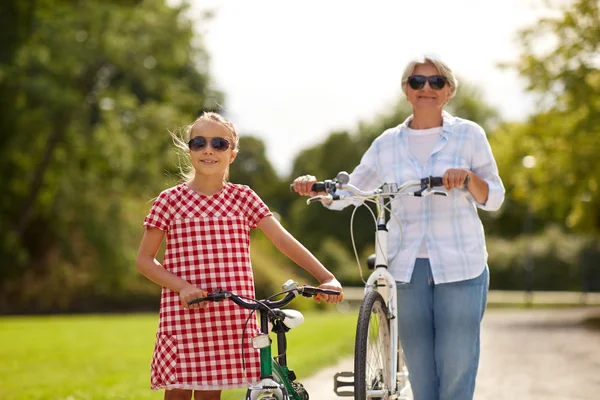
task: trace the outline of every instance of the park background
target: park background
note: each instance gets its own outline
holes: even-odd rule
[[[0,203],[0,313],[136,310],[156,307],[158,288],[136,272],[136,251],[143,231],[141,223],[157,193],[179,182],[178,161],[168,132],[189,124],[202,110],[216,110],[228,116],[227,97],[212,80],[210,58],[199,32],[209,29],[216,12],[199,15],[184,3],[174,6],[162,1],[5,1],[2,7],[2,41],[0,68],[0,169],[3,191]],[[533,99],[533,111],[518,121],[507,119],[483,97],[483,89],[472,84],[458,69],[459,91],[447,108],[452,114],[476,121],[486,129],[506,188],[506,201],[499,212],[481,212],[488,240],[491,290],[600,291],[600,75],[598,2],[576,1],[555,8],[553,15],[513,33],[518,58],[497,67],[515,71],[526,86],[523,95]],[[241,151],[231,170],[231,182],[248,184],[261,196],[288,229],[349,286],[361,284],[350,240],[350,210],[334,213],[316,205],[307,207],[303,199],[289,192],[289,184],[297,175],[310,173],[322,179],[334,177],[341,170],[351,171],[373,139],[387,128],[401,123],[411,111],[396,82],[389,82],[399,93],[393,103],[354,125],[324,134],[308,147],[295,149],[287,174],[277,171],[266,154],[271,142],[255,132],[241,131]],[[270,293],[290,276],[310,282],[259,233],[253,236],[252,255],[260,295]],[[354,230],[361,260],[372,252],[373,225],[368,210],[358,210]],[[310,100],[292,112],[311,122]],[[352,79],[368,81],[376,69]],[[287,98],[277,98],[282,109]],[[243,75],[244,59],[237,67]]]
[[[397,80],[388,82],[390,97],[376,111],[356,116],[354,123],[319,133],[310,143],[299,147],[282,125],[278,139],[269,138],[236,107],[227,105],[229,96],[240,99],[240,94],[226,92],[214,73],[206,38],[219,14],[195,2],[133,1],[5,0],[0,6],[0,174],[3,191],[0,202],[0,315],[157,311],[160,289],[138,273],[134,262],[143,230],[141,223],[157,193],[179,182],[177,158],[168,131],[185,126],[204,110],[220,111],[241,127],[240,153],[231,169],[230,181],[251,185],[286,227],[336,274],[345,286],[362,285],[350,241],[350,210],[332,213],[289,192],[289,183],[297,176],[308,172],[324,180],[343,170],[351,171],[374,138],[386,129],[402,122],[411,111],[400,90],[401,63],[395,67]],[[543,2],[545,13],[513,29],[514,58],[489,60],[484,33],[472,32],[448,49],[422,48],[450,54],[466,46],[474,61],[484,58],[501,71],[508,71],[523,89],[512,101],[523,106],[523,115],[502,112],[489,91],[494,76],[485,73],[471,81],[468,69],[455,68],[461,86],[446,108],[452,114],[475,121],[485,128],[506,188],[506,201],[498,213],[481,212],[487,237],[492,290],[539,291],[600,292],[600,14],[597,0]],[[252,258],[259,297],[271,294],[290,276],[304,283],[315,283],[284,257],[258,232],[252,236]],[[441,39],[454,26],[494,19],[484,8],[443,23],[444,8],[412,5],[402,18],[418,18]],[[307,133],[313,119],[329,110],[314,110],[313,99],[325,97],[336,110],[336,93],[320,93],[320,85],[312,85],[312,97],[290,100],[278,94],[278,108],[264,112],[297,118],[301,115]],[[372,252],[372,219],[367,210],[358,210],[353,228],[361,261]],[[378,74],[378,54],[355,52],[354,58],[370,57],[372,69],[345,77],[345,87],[361,86]],[[233,71],[252,82],[244,68],[261,60],[242,53]],[[336,14],[345,12],[341,2],[318,20],[336,31]],[[272,145],[283,138],[289,144],[285,158],[274,163]],[[322,53],[314,53],[312,68],[332,74]],[[319,15],[318,3],[312,3],[314,13],[291,1],[302,13],[308,33],[311,15]],[[259,12],[275,20],[285,5],[270,9],[259,1]],[[266,41],[257,46],[287,58],[286,49]],[[296,79],[278,69],[272,88]],[[328,43],[332,49],[354,47],[340,36]],[[261,98],[260,86],[247,86],[243,96]],[[420,34],[402,35],[397,41],[418,43]],[[289,47],[303,45],[301,31]],[[245,30],[229,29],[242,40]],[[403,52],[400,46],[384,50],[390,53]],[[368,41],[359,43],[361,49],[370,48]],[[363,108],[358,92],[356,103]]]

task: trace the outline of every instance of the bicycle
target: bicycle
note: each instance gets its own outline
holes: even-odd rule
[[[410,383],[401,345],[398,338],[397,301],[396,281],[388,270],[387,256],[387,228],[386,209],[392,215],[391,210],[386,205],[386,199],[392,200],[401,196],[425,197],[431,195],[447,196],[446,192],[432,189],[437,186],[443,186],[441,177],[429,177],[419,180],[409,181],[402,184],[386,184],[372,191],[362,191],[349,183],[349,175],[345,172],[340,172],[335,179],[315,183],[311,189],[316,192],[327,192],[327,195],[320,195],[309,198],[307,204],[325,200],[337,201],[347,199],[360,200],[360,206],[369,201],[375,204],[377,215],[373,214],[376,225],[375,244],[376,254],[368,258],[368,266],[372,272],[365,283],[365,294],[360,306],[356,331],[354,362],[354,372],[338,372],[334,377],[334,392],[339,396],[354,396],[355,400],[378,399],[410,399]],[[352,241],[362,279],[362,273],[353,236]],[[415,191],[406,191],[416,185],[420,189]],[[352,385],[353,391],[343,389]],[[337,190],[346,191],[341,193]]]
[[[260,350],[260,381],[254,385],[249,384],[245,400],[308,400],[309,396],[302,384],[296,381],[296,374],[287,366],[287,347],[286,332],[304,323],[304,318],[301,312],[289,309],[279,310],[298,296],[311,297],[321,294],[340,295],[339,291],[308,286],[298,286],[297,282],[289,280],[282,285],[283,291],[275,294],[264,300],[258,300],[238,295],[232,292],[218,289],[210,293],[205,297],[193,299],[187,303],[190,305],[206,301],[218,302],[227,299],[246,309],[259,312],[260,329],[261,333],[251,339],[253,347]],[[277,346],[278,356],[273,357],[269,331],[277,334]],[[279,300],[270,300],[284,293],[285,297]],[[244,335],[242,338],[242,358],[244,357],[243,348]],[[269,322],[273,325],[270,330]],[[253,313],[248,318],[252,317]]]

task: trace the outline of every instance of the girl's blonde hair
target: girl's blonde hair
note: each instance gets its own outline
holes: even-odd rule
[[[180,174],[185,183],[193,180],[195,176],[195,170],[190,162],[188,142],[192,139],[192,127],[199,121],[208,121],[220,124],[232,133],[233,142],[231,145],[231,150],[236,153],[239,151],[239,134],[235,125],[220,114],[213,112],[205,112],[192,123],[184,127],[169,132],[173,140],[178,157],[178,163]],[[229,175],[229,170],[227,169],[224,179],[227,180]]]
[[[411,60],[406,66],[402,76],[402,89],[405,95],[407,94],[407,85],[408,79],[413,73],[415,69],[418,65],[428,64],[429,63],[434,65],[442,76],[446,77],[449,85],[453,90],[452,94],[450,98],[454,97],[456,93],[458,82],[453,72],[447,64],[438,57],[433,55],[422,55],[424,56],[417,57]]]

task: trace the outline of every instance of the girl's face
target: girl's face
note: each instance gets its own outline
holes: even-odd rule
[[[437,90],[431,87],[429,81],[426,81],[423,87],[419,89],[413,89],[409,83],[405,83],[406,87],[407,100],[410,102],[414,110],[440,110],[452,96],[453,90],[447,82],[446,82],[442,88]],[[430,63],[420,64],[416,66],[411,76],[420,75],[428,78],[432,76],[437,76],[441,75],[436,66]]]
[[[216,122],[205,120],[199,120],[193,125],[190,135],[190,139],[192,144],[189,152],[192,164],[197,174],[206,175],[221,175],[224,180],[229,165],[236,159],[237,151],[233,147],[235,142],[232,133],[224,126]],[[220,139],[225,139],[229,145],[222,140]]]

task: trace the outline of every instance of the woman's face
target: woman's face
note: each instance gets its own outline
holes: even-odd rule
[[[406,82],[406,91],[407,99],[411,104],[414,110],[419,110],[423,111],[430,110],[437,110],[441,111],[442,108],[451,97],[453,92],[453,90],[447,82],[440,90],[432,89],[428,81],[421,89],[414,89]],[[412,75],[421,75],[427,77],[437,75],[441,75],[436,66],[430,63],[416,65]]]

